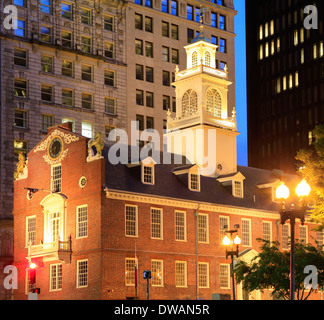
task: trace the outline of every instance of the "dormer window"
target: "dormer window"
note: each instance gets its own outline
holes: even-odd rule
[[[190,173],[189,176],[189,189],[192,191],[198,191],[199,193],[200,189],[200,176],[198,174],[194,173]]]
[[[233,189],[233,193],[234,197],[243,198],[243,182],[241,181],[234,181]]]
[[[144,165],[143,163],[142,170],[142,182],[145,184],[154,184],[154,166],[152,165]]]

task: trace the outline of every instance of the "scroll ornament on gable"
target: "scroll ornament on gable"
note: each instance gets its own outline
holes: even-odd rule
[[[87,162],[90,162],[101,159],[103,158],[102,153],[102,151],[104,147],[104,143],[102,139],[102,134],[99,132],[97,132],[94,139],[89,140],[88,145],[88,153]]]
[[[18,159],[18,163],[16,164],[17,168],[15,176],[16,181],[17,180],[26,179],[28,175],[28,165],[27,167],[28,162],[26,159],[24,154],[23,153],[19,153]]]

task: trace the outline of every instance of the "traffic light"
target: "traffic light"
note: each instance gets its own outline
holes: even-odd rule
[[[147,270],[143,272],[143,278],[147,280],[150,279],[151,279],[151,271]]]

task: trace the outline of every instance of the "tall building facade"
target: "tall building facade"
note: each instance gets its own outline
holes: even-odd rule
[[[266,169],[276,168],[296,173],[296,162],[295,157],[298,150],[308,147],[313,142],[312,131],[316,125],[324,122],[324,66],[323,19],[324,5],[323,1],[291,0],[248,0],[246,4],[247,62],[247,95],[248,117],[248,143],[249,165]],[[318,29],[305,29],[304,20],[312,13],[311,25]],[[316,5],[317,13],[313,10],[303,12],[308,5]]]

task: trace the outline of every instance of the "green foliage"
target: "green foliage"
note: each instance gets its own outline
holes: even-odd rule
[[[262,243],[260,249],[260,253],[248,264],[243,261],[239,261],[236,265],[234,271],[236,280],[238,284],[242,282],[244,290],[251,292],[255,290],[263,291],[266,289],[271,290],[271,295],[277,298],[288,300],[290,297],[290,251],[280,251],[280,244],[277,242],[270,243],[261,239],[257,240]],[[295,280],[297,300],[306,300],[316,289],[311,289],[305,292],[304,284],[304,280],[307,276],[304,272],[304,268],[309,265],[317,266],[318,272],[318,283],[319,287],[323,287],[324,283],[324,254],[322,250],[312,245],[295,242]]]
[[[310,185],[312,189],[312,199],[315,203],[309,211],[310,217],[314,222],[320,224],[319,230],[324,230],[324,124],[316,127],[314,131],[314,135],[316,142],[311,145],[308,149],[303,149],[299,151],[296,157],[299,165],[299,172],[307,181]]]

